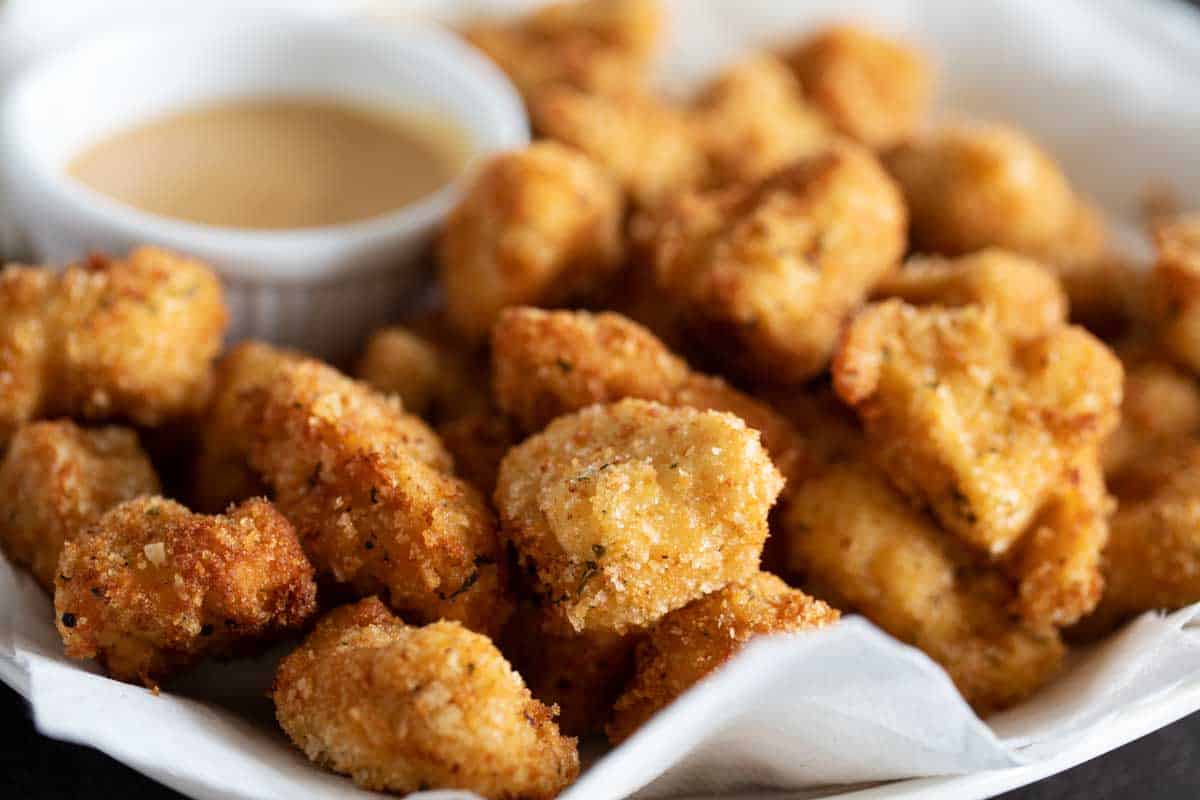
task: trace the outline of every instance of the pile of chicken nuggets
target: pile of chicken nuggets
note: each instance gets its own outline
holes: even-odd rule
[[[310,356],[254,341],[221,350],[226,318],[220,283],[208,266],[152,247],[65,268],[5,267],[0,282],[0,545],[54,595],[55,621],[69,657],[95,659],[114,678],[155,688],[203,659],[251,653],[277,641],[302,641],[280,664],[272,693],[280,726],[312,760],[377,790],[468,789],[490,798],[553,798],[579,774],[577,738],[603,733],[616,744],[758,636],[795,634],[857,612],[940,663],[979,714],[1008,708],[1052,680],[1071,645],[1104,635],[1137,614],[1200,600],[1200,216],[1161,212],[1148,221],[1156,255],[1151,269],[1116,252],[1100,215],[1038,143],[1018,128],[979,120],[936,126],[927,117],[934,73],[910,45],[858,27],[831,27],[732,64],[687,102],[656,96],[648,79],[663,21],[654,0],[585,0],[549,6],[518,20],[469,24],[462,33],[507,72],[524,97],[538,138],[526,149],[497,156],[475,173],[437,241],[438,307],[370,337],[351,376]]]

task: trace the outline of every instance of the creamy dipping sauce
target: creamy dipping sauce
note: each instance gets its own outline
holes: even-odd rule
[[[114,134],[83,151],[68,165],[67,174],[93,189],[123,203],[157,215],[214,226],[271,230],[306,228],[351,223],[386,214],[426,197],[451,181],[464,166],[466,150],[463,134],[435,121],[340,102],[315,99],[256,99],[232,102],[171,114]]]

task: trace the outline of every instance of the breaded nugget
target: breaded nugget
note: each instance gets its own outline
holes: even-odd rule
[[[500,463],[509,450],[523,439],[522,432],[511,418],[501,412],[489,409],[464,415],[439,426],[437,432],[448,451],[452,454],[455,465],[455,473],[479,490],[486,497],[491,497],[494,491]]]
[[[680,197],[642,222],[656,283],[667,299],[689,310],[691,332],[723,360],[727,368],[766,382],[797,383],[825,369],[846,316],[862,303],[872,287],[896,267],[905,247],[906,212],[897,189],[870,152],[844,144],[789,167],[754,185]]]
[[[646,329],[618,314],[512,308],[503,313],[494,327],[492,341],[493,391],[497,404],[530,434],[539,431],[557,417],[597,403],[607,403],[630,397],[653,401],[668,405],[733,413],[762,434],[763,443],[782,475],[790,478],[802,457],[801,444],[790,424],[764,404],[735,389],[721,379],[694,372]]]
[[[1163,288],[1169,304],[1167,318],[1162,327],[1161,337],[1163,345],[1172,359],[1195,374],[1200,374],[1200,212],[1160,221],[1154,228],[1153,235],[1157,254],[1155,277]]]
[[[832,140],[832,132],[822,116],[805,101],[801,87],[784,63],[767,53],[757,53],[727,69],[702,90],[689,114],[709,163],[707,183],[717,186],[760,179],[793,161],[812,155],[825,147]]]
[[[41,268],[12,266],[0,270],[0,446],[5,445],[19,424],[39,417],[70,416],[92,420],[123,418],[151,427],[202,409],[211,379],[211,364],[219,349],[227,318],[219,279],[206,265],[155,248],[138,248],[122,260],[95,257],[56,276]]]
[[[525,17],[506,23],[479,21],[468,25],[463,32],[468,41],[485,53],[504,71],[527,99],[538,90],[552,85],[565,84],[590,92],[618,92],[642,84],[649,61],[654,52],[662,26],[662,15],[657,0],[584,0],[550,4]]]
[[[744,580],[727,586],[667,615],[657,623],[637,649],[635,674],[629,687],[616,702],[612,719],[606,730],[611,743],[616,744],[627,738],[656,713],[733,657],[753,638],[820,628],[835,622],[839,616],[838,611],[798,590],[791,588],[771,573],[759,572]]]
[[[1143,465],[1157,461],[1161,454],[1200,434],[1200,388],[1195,379],[1173,365],[1150,354],[1144,358],[1124,359],[1126,377],[1120,424],[1116,432],[1105,443],[1102,451],[1105,473],[1119,495],[1140,494],[1136,484],[1144,483],[1139,478]]]
[[[546,137],[564,143],[585,153],[617,182],[633,204],[647,207],[655,205],[671,195],[699,184],[706,173],[706,161],[698,140],[684,112],[649,94],[629,92],[606,95],[591,94],[560,85],[540,92],[530,101],[530,114],[536,131]]]
[[[1009,611],[1016,597],[1011,584],[999,569],[975,562],[968,551],[892,488],[881,472],[861,460],[832,464],[824,474],[798,487],[775,534],[785,540],[789,569],[803,576],[806,588],[845,611],[859,611],[896,638],[919,647],[944,667],[968,701],[980,714],[1009,707],[1048,681],[1059,667],[1065,650],[1055,629],[1024,627]]]
[[[371,598],[340,608],[325,616],[306,642],[279,664],[273,691],[277,719],[289,737],[311,760],[350,776],[365,789],[402,793],[439,789],[468,790],[491,800],[539,800],[552,798],[578,775],[579,761],[575,740],[561,735],[553,720],[554,710],[533,699],[521,678],[488,639],[453,622],[438,622],[422,628],[409,627],[392,615],[378,599]]]
[[[446,222],[439,244],[440,281],[445,292],[448,320],[460,335],[474,342],[484,339],[500,311],[507,306],[524,304],[553,305],[577,298],[599,288],[621,264],[622,200],[618,188],[599,167],[578,152],[552,142],[540,142],[523,150],[497,156],[484,166]]]
[[[1004,334],[1016,340],[1028,340],[1043,336],[1066,322],[1068,306],[1066,295],[1060,282],[1052,271],[1027,257],[993,248],[956,258],[922,257],[909,260],[901,270],[885,279],[875,288],[874,298],[897,297],[911,304],[953,307],[975,304],[990,308]]]
[[[196,515],[177,503],[160,497],[141,497],[115,506],[82,533],[65,542],[55,582],[56,624],[71,658],[97,658],[114,678],[152,687],[207,656],[230,655],[237,647],[299,628],[317,607],[313,570],[301,548],[292,525],[264,499],[250,500],[219,516]]]
[[[413,416],[402,413],[397,404],[319,362],[304,360],[281,365],[269,386],[242,396],[250,431],[249,463],[274,491],[279,508],[296,527],[304,548],[318,571],[352,587],[359,595],[380,594],[394,609],[422,622],[449,618],[486,633],[497,634],[511,610],[494,518],[483,497],[472,486],[450,474],[450,459],[435,434]]]
[[[117,426],[85,430],[68,421],[26,423],[16,431],[0,465],[0,546],[13,562],[26,567],[46,589],[52,592],[62,545],[113,506],[141,495],[156,495],[160,490],[158,479],[134,432]]]
[[[1005,336],[992,311],[975,305],[957,309],[911,307],[894,299],[865,308],[848,329],[832,368],[837,395],[859,411],[875,458],[898,488],[916,502],[929,507],[945,527],[991,556],[1004,554],[1035,519],[1078,452],[1095,447],[1116,428],[1124,375],[1119,361],[1104,345],[1080,328],[1064,326],[1030,342],[1017,343]]]
[[[510,452],[502,462],[495,495],[505,538],[511,543],[545,607],[578,631],[604,629],[620,632],[646,626],[672,610],[755,572],[767,533],[767,515],[784,483],[753,431],[734,415],[627,399],[611,405],[597,405],[558,419]]]
[[[843,133],[870,147],[883,148],[893,145],[915,132],[926,116],[932,95],[931,68],[921,53],[907,44],[858,27],[836,26],[819,32],[800,43],[784,55],[813,104]]]

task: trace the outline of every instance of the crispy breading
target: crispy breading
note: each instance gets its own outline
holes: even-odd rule
[[[97,658],[114,678],[152,687],[208,656],[230,655],[237,649],[299,628],[317,607],[312,567],[303,553],[292,525],[264,499],[250,500],[217,517],[194,514],[176,502],[151,495],[126,501],[107,512],[86,530],[65,542],[55,582],[56,624],[71,658]]]
[[[897,189],[869,151],[843,144],[781,170],[755,185],[680,197],[641,222],[657,286],[669,301],[688,309],[693,334],[732,370],[769,382],[795,383],[814,376],[826,367],[845,318],[864,301],[871,288],[896,267],[905,247],[906,212]]]
[[[154,426],[201,411],[209,388],[212,362],[217,355],[227,320],[220,283],[208,266],[159,249],[145,247],[134,250],[123,260],[95,257],[54,276],[44,268],[12,266],[0,270],[0,447],[6,443],[20,423],[39,418],[69,416],[92,420],[127,419],[144,426]]]
[[[1168,315],[1161,332],[1162,344],[1172,359],[1195,374],[1200,374],[1200,212],[1161,220],[1153,229],[1157,258],[1154,269],[1155,275],[1165,292],[1168,302]]]
[[[760,179],[793,161],[812,155],[825,147],[832,140],[832,132],[823,117],[805,101],[800,85],[784,63],[768,53],[756,53],[724,71],[703,89],[690,111],[690,117],[709,163],[707,183],[717,186]]]
[[[762,434],[763,443],[782,475],[790,478],[802,456],[799,438],[788,422],[764,404],[728,385],[724,380],[695,372],[646,329],[618,314],[512,308],[501,314],[492,335],[493,393],[499,407],[514,417],[528,434],[539,431],[557,417],[596,403],[607,403],[629,397],[653,401],[668,405],[733,413]]]
[[[138,496],[159,494],[160,488],[157,476],[134,431],[116,426],[86,430],[67,420],[27,423],[18,429],[0,463],[0,546],[13,562],[26,567],[47,590],[53,592],[58,561],[64,544],[111,507]]]
[[[1100,342],[1080,328],[1065,325],[1038,339],[1018,344],[1006,337],[991,310],[977,306],[916,308],[891,299],[866,308],[849,327],[833,366],[834,384],[839,396],[859,411],[875,458],[898,488],[916,502],[929,507],[944,526],[992,557],[1005,553],[1036,518],[1077,453],[1097,446],[1117,425],[1124,375],[1119,360]]]
[[[378,599],[370,598],[327,614],[307,640],[279,664],[272,693],[278,722],[294,743],[314,762],[350,776],[365,789],[402,793],[442,789],[468,790],[491,800],[550,800],[578,775],[579,763],[576,740],[562,736],[554,722],[554,711],[533,698],[517,673],[488,639],[453,622],[437,622],[422,628],[410,627],[391,615]]]
[[[908,44],[862,28],[843,25],[829,28],[810,36],[785,53],[784,57],[802,84],[811,102],[843,133],[873,148],[887,148],[915,132],[927,114],[932,94],[931,69],[924,55]]]
[[[499,312],[506,306],[523,304],[552,305],[575,299],[599,288],[621,264],[622,199],[618,188],[598,166],[576,151],[552,142],[539,142],[523,150],[497,155],[483,167],[447,220],[439,242],[440,281],[445,292],[447,318],[459,334],[474,342],[485,338]]]
[[[646,207],[655,205],[671,195],[699,184],[705,176],[706,161],[695,132],[683,110],[649,94],[634,92],[602,95],[591,94],[564,85],[540,91],[530,102],[530,113],[536,132],[584,152],[619,184],[633,204]]]
[[[620,92],[643,83],[649,62],[654,53],[662,27],[662,14],[657,0],[585,0],[550,4],[529,15],[509,22],[477,21],[471,23],[462,31],[465,37],[494,61],[509,77],[526,99],[547,86],[565,84],[590,92]]]
[[[611,743],[617,744],[629,737],[652,716],[733,657],[753,638],[820,628],[836,622],[840,613],[826,604],[790,587],[771,573],[759,572],[744,580],[734,583],[672,612],[655,624],[644,641],[637,646],[635,674],[629,686],[616,702],[612,719],[606,730]]]
[[[875,298],[897,297],[913,305],[937,305],[952,307],[974,304],[990,308],[1003,334],[1018,340],[1035,339],[1066,323],[1068,306],[1066,294],[1056,275],[1049,269],[1026,257],[994,247],[956,258],[920,257],[910,259],[901,270],[882,281],[873,292]]]
[[[514,421],[504,414],[491,408],[464,415],[438,426],[437,432],[447,449],[453,456],[455,464],[455,473],[479,490],[486,497],[491,497],[494,491],[501,461],[510,449],[522,440],[522,433]]]
[[[896,638],[919,647],[945,668],[969,703],[981,714],[1009,707],[1045,683],[1058,669],[1065,650],[1055,629],[1025,627],[1009,613],[1016,593],[1001,569],[976,562],[967,549],[904,499],[879,470],[863,461],[846,461],[832,465],[820,476],[798,487],[775,534],[785,540],[789,568],[804,577],[804,586],[844,611],[859,611]]]
[[[495,495],[504,537],[511,543],[545,607],[578,631],[604,629],[620,632],[649,625],[667,613],[756,570],[767,533],[767,514],[784,484],[755,433],[734,415],[628,399],[609,405],[597,405],[560,418],[510,452],[502,462]]]
[[[1120,424],[1116,432],[1105,442],[1102,452],[1106,476],[1119,496],[1142,494],[1140,487],[1157,488],[1153,481],[1148,485],[1142,476],[1146,466],[1151,465],[1151,472],[1157,472],[1155,464],[1162,454],[1200,435],[1200,388],[1195,379],[1170,363],[1152,353],[1142,357],[1124,358],[1126,377]]]

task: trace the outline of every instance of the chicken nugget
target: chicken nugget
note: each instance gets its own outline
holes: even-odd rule
[[[999,568],[976,562],[967,549],[904,499],[879,470],[863,461],[843,461],[797,488],[775,533],[785,541],[789,569],[804,577],[803,586],[844,611],[859,611],[896,638],[920,648],[945,668],[966,699],[981,714],[1009,707],[1048,681],[1059,668],[1065,651],[1057,631],[1051,626],[1029,627],[1009,613],[1016,596],[1012,585]]]
[[[604,629],[622,632],[650,624],[672,610],[756,571],[767,532],[767,515],[784,483],[755,433],[734,415],[628,399],[609,405],[597,405],[560,418],[510,452],[502,462],[495,495],[504,537],[512,544],[544,607],[578,631]]]
[[[922,54],[907,44],[862,28],[842,25],[821,31],[809,37],[783,55],[795,73],[811,101],[842,133],[872,148],[887,148],[915,132],[927,114],[932,94],[932,79],[930,66]]]
[[[1164,347],[1171,358],[1194,374],[1200,374],[1200,212],[1162,220],[1154,226],[1153,235],[1157,256],[1154,269],[1155,277],[1164,290],[1168,303],[1167,318],[1162,324],[1161,339]]]
[[[490,640],[453,622],[438,622],[422,628],[410,627],[391,615],[378,599],[370,598],[327,614],[306,641],[280,663],[272,690],[277,719],[289,738],[313,761],[350,776],[362,788],[403,794],[432,789],[461,789],[493,800],[550,800],[579,774],[576,740],[562,736],[554,722],[554,711],[536,700]]]
[[[1152,353],[1143,357],[1123,358],[1126,372],[1125,387],[1119,428],[1103,445],[1103,460],[1106,476],[1119,496],[1142,495],[1157,487],[1158,462],[1161,455],[1200,435],[1200,388],[1195,379],[1172,364]],[[1148,482],[1143,478],[1147,471],[1153,475]]]
[[[53,592],[57,565],[64,544],[109,509],[126,500],[143,495],[155,495],[160,491],[158,478],[134,431],[116,426],[86,430],[67,420],[27,423],[17,430],[0,465],[0,545],[13,562],[26,567],[47,590]]]
[[[771,573],[759,572],[746,579],[729,585],[669,614],[657,622],[637,649],[635,674],[629,687],[616,702],[612,719],[606,730],[611,743],[617,744],[626,739],[656,713],[732,658],[752,639],[759,636],[786,634],[829,626],[839,618],[838,611],[798,590],[791,588]]]
[[[500,311],[506,306],[523,304],[552,305],[563,303],[597,290],[619,268],[622,255],[622,200],[619,190],[603,171],[582,154],[553,142],[540,142],[523,150],[499,155],[487,163],[448,218],[438,246],[440,280],[445,293],[448,320],[459,334],[471,341],[484,340]]]
[[[912,307],[896,299],[868,306],[850,325],[833,366],[834,386],[839,396],[859,412],[876,460],[899,489],[916,502],[929,507],[945,528],[995,558],[1007,552],[1045,505],[1076,453],[1095,447],[1116,428],[1124,378],[1119,360],[1100,342],[1079,327],[1063,326],[1031,342],[1017,343],[1005,336],[992,311],[975,305],[956,309]]]
[[[711,349],[727,368],[766,383],[794,384],[819,374],[827,365],[843,323],[876,284],[896,267],[905,249],[906,214],[899,192],[870,152],[845,144],[786,168],[755,185],[680,197],[643,221],[656,285],[668,300],[689,310],[691,333]]]
[[[456,473],[482,493],[486,497],[490,498],[494,491],[501,461],[510,449],[518,444],[523,437],[522,432],[514,421],[507,415],[490,408],[485,410],[464,415],[439,426],[437,432],[454,459]]]
[[[229,655],[241,646],[298,629],[317,608],[313,570],[301,548],[292,525],[265,500],[254,498],[217,517],[194,514],[178,503],[159,497],[142,497],[119,504],[64,545],[55,583],[56,624],[70,658],[96,658],[114,678],[152,687],[206,657]]]
[[[211,380],[211,365],[218,352],[228,316],[217,276],[205,265],[159,249],[143,247],[131,252],[124,260],[95,257],[56,276],[41,268],[10,266],[0,271],[0,446],[4,446],[21,423],[38,418],[69,416],[93,420],[126,419],[143,426],[154,426],[201,411]]]

